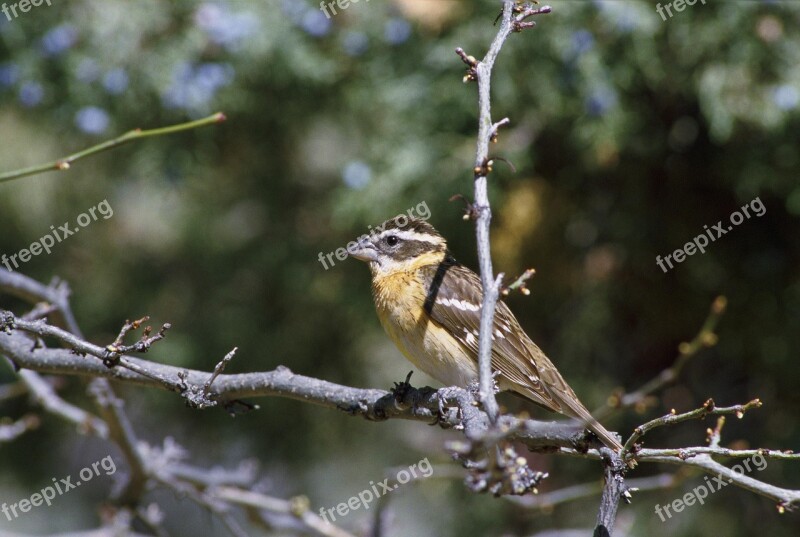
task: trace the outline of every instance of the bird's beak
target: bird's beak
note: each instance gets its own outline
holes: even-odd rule
[[[374,262],[378,260],[377,250],[366,235],[359,238],[355,248],[349,250],[350,254],[357,259],[367,262]]]

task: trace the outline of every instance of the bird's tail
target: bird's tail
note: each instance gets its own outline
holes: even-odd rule
[[[526,362],[531,368],[530,372],[522,372],[520,376],[536,382],[534,386],[521,384],[518,380],[511,389],[525,395],[535,402],[555,411],[577,419],[597,435],[607,447],[617,452],[621,451],[623,447],[619,440],[594,418],[581,402],[554,365],[544,353],[533,341],[526,337],[524,342],[530,357]]]
[[[567,396],[558,401],[563,404],[562,412],[579,420],[600,438],[603,443],[608,447],[618,453],[622,450],[622,445],[615,435],[610,432],[594,418],[573,393],[571,397]]]
[[[546,406],[553,410],[577,419],[586,427],[596,434],[604,444],[615,452],[619,453],[623,446],[614,434],[610,432],[601,424],[597,421],[580,401],[568,385],[562,383],[562,390],[554,389],[549,390],[551,397]],[[517,391],[539,405],[542,398],[536,394],[521,387],[516,387],[514,391]]]

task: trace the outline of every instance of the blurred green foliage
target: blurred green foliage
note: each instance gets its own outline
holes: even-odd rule
[[[84,331],[97,343],[111,342],[123,320],[147,314],[174,327],[148,357],[156,361],[209,370],[235,345],[241,349],[228,372],[267,371],[282,363],[293,371],[349,385],[388,388],[411,368],[383,335],[372,310],[367,269],[351,259],[325,270],[317,259],[382,221],[425,200],[457,258],[475,267],[473,231],[449,196],[470,193],[476,126],[476,87],[462,84],[463,65],[453,51],[457,45],[480,58],[494,35],[497,1],[401,0],[354,3],[329,19],[310,0],[226,1],[84,0],[35,8],[10,21],[0,14],[0,168],[9,170],[54,159],[136,127],[152,128],[224,111],[230,120],[220,125],[129,145],[76,163],[72,169],[0,185],[0,253],[13,254],[106,198],[115,212],[20,269],[38,280],[66,279],[74,289],[73,305]],[[712,396],[721,405],[762,398],[765,407],[725,426],[723,445],[795,448],[800,441],[797,357],[800,350],[800,150],[800,4],[776,1],[699,2],[663,21],[651,2],[636,0],[552,1],[553,13],[538,19],[538,28],[510,37],[495,68],[493,115],[512,119],[493,151],[515,164],[516,174],[498,160],[492,177],[494,267],[513,275],[533,265],[532,296],[508,299],[523,324],[591,408],[600,406],[615,387],[635,389],[673,362],[680,342],[694,337],[715,295],[727,295],[730,306],[719,328],[720,345],[699,355],[656,405],[641,415],[622,413],[607,424],[623,433],[670,408],[686,411]],[[261,410],[232,419],[221,411],[193,412],[171,394],[121,387],[140,437],[156,444],[169,435],[190,449],[197,463],[234,465],[246,457],[260,460],[267,492],[283,497],[307,493],[313,507],[333,506],[382,477],[385,468],[412,464],[425,456],[446,465],[443,443],[452,434],[418,424],[362,422],[334,412],[280,399],[260,400]],[[443,477],[397,491],[392,535],[523,535],[549,528],[591,527],[595,517],[596,497],[532,516],[502,500],[468,494],[458,480]],[[674,489],[642,493],[619,516],[629,535],[796,535],[796,515],[778,515],[770,501],[730,487],[662,524],[651,507],[677,499],[701,479],[694,474]],[[45,414],[42,428],[3,447],[0,501],[17,501],[56,477],[116,451]],[[92,490],[65,496],[53,506],[0,526],[13,531],[41,532],[95,527],[94,506],[112,486],[97,479]],[[665,274],[655,263],[757,196],[767,209]],[[225,528],[185,500],[157,491],[170,535],[226,534]],[[534,456],[537,466],[552,473],[543,491],[598,479],[596,463]],[[702,445],[708,421],[658,431],[645,438],[648,446]],[[759,478],[797,489],[799,465],[771,461]],[[89,407],[82,382],[67,378],[63,396]],[[29,408],[23,399],[2,405],[2,415],[16,418]],[[369,512],[348,516],[343,525],[357,529]],[[666,470],[644,465],[634,476]],[[13,382],[13,372],[3,367],[0,381]]]

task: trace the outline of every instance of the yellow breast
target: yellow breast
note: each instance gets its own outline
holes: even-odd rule
[[[477,379],[477,367],[468,350],[464,347],[443,328],[431,320],[424,308],[427,291],[415,270],[410,270],[373,278],[373,293],[377,312],[381,323],[388,335],[404,356],[421,370],[446,385],[464,386]]]

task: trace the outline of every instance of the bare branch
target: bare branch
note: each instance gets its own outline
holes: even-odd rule
[[[9,312],[0,311],[0,330],[5,330],[16,328],[41,337],[53,337],[72,348],[73,352],[83,355],[89,355],[100,359],[104,366],[109,367],[118,366],[131,371],[139,375],[161,383],[169,389],[179,392],[184,391],[179,381],[173,381],[163,377],[149,369],[142,367],[136,362],[126,357],[117,355],[115,351],[110,351],[106,348],[102,348],[87,342],[76,336],[62,329],[48,324],[42,320],[28,321],[15,317]]]
[[[4,423],[0,422],[0,443],[6,442],[10,442],[27,432],[38,428],[40,424],[40,419],[35,414],[29,414],[11,423]]]
[[[105,421],[109,426],[109,436],[120,448],[128,464],[129,470],[127,480],[119,497],[119,502],[124,505],[133,506],[139,503],[144,493],[148,475],[148,469],[139,449],[139,444],[132,425],[124,411],[124,402],[115,395],[105,379],[95,379],[90,383],[89,390]]]
[[[20,376],[40,403],[50,412],[77,424],[83,432],[96,434],[101,437],[113,440],[120,448],[127,460],[129,467],[127,482],[120,488],[122,492],[119,498],[121,504],[133,505],[139,501],[144,491],[147,474],[144,462],[138,452],[138,442],[134,434],[132,424],[123,410],[124,402],[116,396],[108,380],[99,377],[92,379],[88,391],[103,416],[103,421],[61,399],[35,371],[20,371]],[[48,311],[47,305],[54,309],[54,316],[62,321],[72,335],[77,338],[83,337],[69,305],[69,287],[64,283],[59,283],[46,287],[26,277],[5,271],[0,271],[0,289],[19,296],[31,302],[42,300],[34,310]],[[119,345],[127,330],[123,328],[118,339]]]
[[[130,452],[137,443],[132,433],[120,436],[115,425],[109,430],[104,422],[61,400],[34,371],[108,379],[176,391],[185,397],[187,393],[205,393],[209,399],[224,402],[243,397],[278,396],[316,404],[372,420],[407,419],[437,423],[441,427],[462,430],[466,439],[462,446],[450,445],[454,451],[499,444],[505,440],[517,440],[534,450],[606,461],[606,482],[602,510],[597,520],[607,530],[613,527],[614,502],[629,490],[621,480],[620,461],[605,450],[592,449],[580,424],[541,422],[501,415],[493,428],[486,412],[477,406],[474,393],[462,388],[415,388],[402,383],[392,392],[347,387],[295,374],[283,367],[270,372],[227,375],[223,373],[224,364],[232,358],[231,352],[218,364],[213,373],[183,369],[120,355],[119,365],[108,369],[101,361],[107,350],[41,321],[24,321],[7,312],[0,312],[0,352],[12,360],[23,378],[33,379],[27,388],[33,393],[43,393],[48,408],[77,424],[91,423],[86,432],[104,436],[110,435],[124,449],[129,460],[152,458],[141,453],[142,445]],[[787,451],[765,450],[731,450],[719,446],[722,422],[718,422],[716,428],[709,430],[710,446],[673,449],[639,449],[633,453],[638,462],[664,462],[692,467],[730,479],[730,483],[773,499],[781,510],[792,508],[800,503],[800,492],[773,486],[729,470],[710,457],[717,456],[740,458],[759,455],[772,458],[794,460],[800,456]],[[219,486],[247,487],[253,480],[253,469],[217,472],[196,468],[172,460],[169,474],[141,464],[142,471],[151,480],[157,472],[159,482],[195,490],[191,497],[205,507],[212,500],[204,491]],[[714,414],[740,414],[760,404],[755,400],[745,405],[716,408],[710,400],[701,408],[682,414],[671,414],[644,424],[634,436],[640,437],[653,428]],[[82,352],[83,356],[68,349],[56,349],[33,345],[30,334],[52,337]],[[218,508],[214,512],[224,518],[231,518],[226,509]],[[41,286],[34,291],[53,292],[53,287]],[[7,283],[0,270],[0,289]],[[231,531],[235,533],[235,521],[228,519]],[[16,283],[32,287],[30,283],[17,279]],[[61,313],[69,312],[67,303]]]
[[[602,537],[612,535],[620,499],[630,500],[631,495],[623,477],[626,467],[619,455],[606,447],[600,449],[603,458],[604,482],[597,519],[597,523],[593,533],[594,537]]]
[[[209,490],[209,495],[215,498],[229,503],[282,514],[291,515],[301,520],[305,526],[314,530],[316,534],[328,537],[355,537],[355,535],[340,528],[324,520],[315,513],[310,511],[307,498],[301,497],[285,500],[250,491],[228,486],[222,486]]]
[[[75,424],[83,434],[93,434],[102,438],[108,438],[108,426],[104,421],[84,410],[60,398],[51,385],[40,375],[36,372],[31,370],[22,370],[18,372],[22,382],[26,385],[33,400],[48,412]]]
[[[662,450],[654,450],[642,449],[640,461],[657,462],[698,468],[715,477],[715,481],[722,487],[731,484],[750,491],[775,501],[778,511],[782,513],[788,510],[792,510],[800,506],[800,490],[793,490],[777,487],[735,471],[714,460],[711,455],[705,454],[685,458],[679,457],[664,457],[659,454]],[[684,451],[689,451],[696,448],[685,448]]]
[[[743,405],[736,405],[729,407],[716,407],[713,399],[709,399],[699,408],[685,413],[677,414],[673,409],[672,413],[650,421],[636,428],[631,436],[623,447],[623,452],[628,451],[635,451],[634,444],[643,436],[651,430],[661,426],[670,425],[694,419],[702,419],[709,415],[725,415],[734,414],[741,419],[747,410],[754,408],[759,408],[763,405],[759,399],[755,399]]]
[[[279,396],[316,404],[373,420],[396,418],[439,423],[441,427],[463,429],[468,438],[480,440],[485,437],[488,426],[487,415],[474,405],[475,399],[468,389],[446,388],[437,391],[431,388],[407,388],[400,396],[383,390],[352,388],[296,374],[283,366],[269,372],[237,374],[219,374],[210,389],[209,396],[223,402],[246,397]],[[64,331],[37,320],[35,330],[58,338],[76,348],[87,351],[87,356],[81,356],[67,349],[32,348],[29,337],[18,330],[11,330],[11,326],[19,328],[20,322],[9,311],[0,314],[7,332],[0,332],[0,352],[10,358],[17,367],[47,373],[109,378],[119,381],[175,391],[183,395],[187,392],[202,392],[209,379],[209,373],[170,366],[126,356],[120,357],[120,366],[108,369],[102,362],[103,348],[81,340]],[[578,424],[541,422],[504,416],[503,430],[512,432],[507,436],[519,439],[531,448],[564,447],[586,449],[587,445],[583,430]],[[494,440],[502,438],[505,433],[501,431]],[[455,408],[444,408],[449,404],[455,404]],[[182,384],[176,391],[175,384]]]
[[[507,500],[521,507],[532,510],[548,511],[561,504],[596,496],[602,492],[603,485],[596,481],[567,487],[536,495],[529,495],[521,497],[513,496],[506,496]],[[626,483],[631,491],[658,490],[672,487],[682,480],[677,474],[669,474],[665,473],[649,477],[641,478],[627,479]]]

